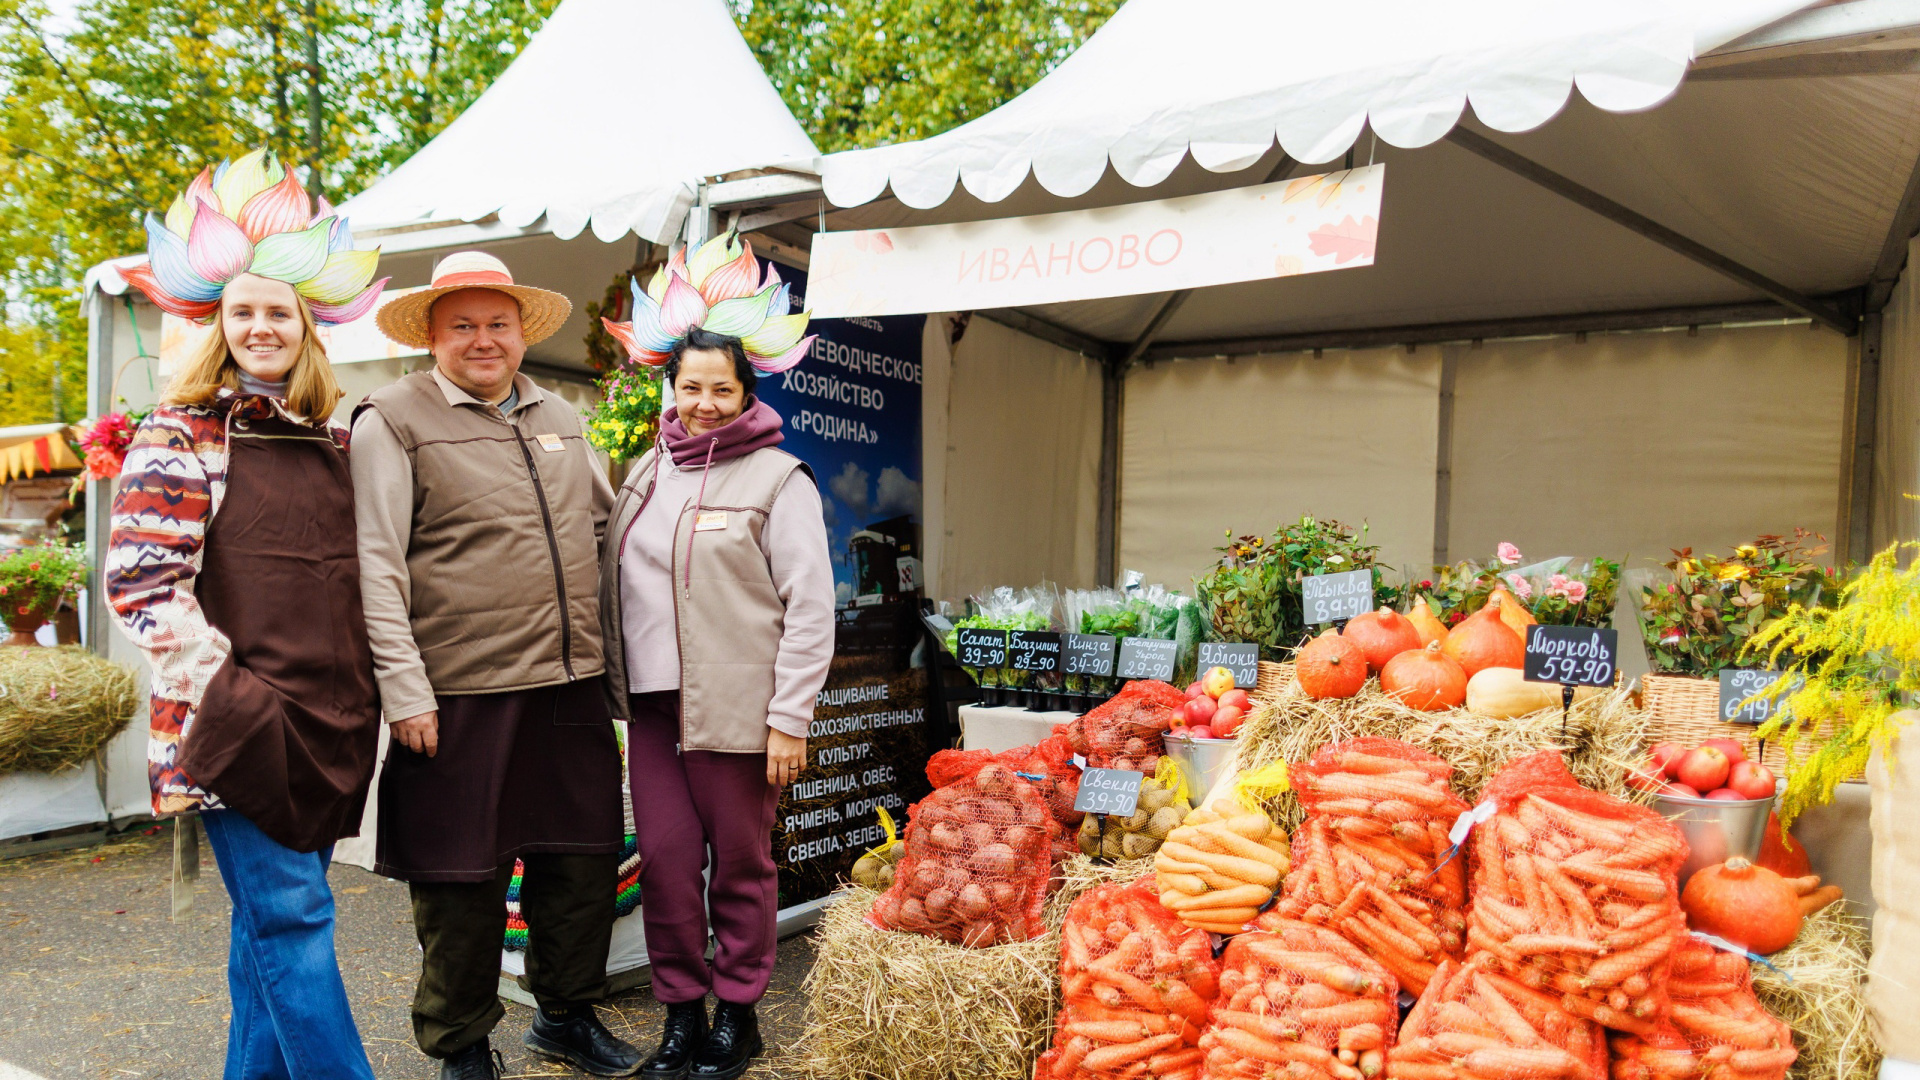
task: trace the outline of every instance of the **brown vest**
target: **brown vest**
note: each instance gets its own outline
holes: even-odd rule
[[[418,372],[374,392],[361,407],[375,408],[408,451],[415,489],[408,559],[411,629],[436,694],[490,693],[552,685],[597,675],[604,670],[596,583],[598,546],[592,513],[594,459],[572,406],[550,394],[517,409],[511,424],[489,405],[450,404],[430,372]]]
[[[775,665],[784,628],[785,606],[775,587],[761,539],[773,503],[795,470],[811,470],[797,458],[775,448],[764,448],[713,467],[701,510],[691,502],[674,509],[673,590],[681,670],[681,749],[764,754],[767,743],[767,709],[774,695]],[[603,637],[607,643],[607,682],[617,715],[627,716],[625,693],[628,683],[620,607],[619,562],[627,534],[652,490],[656,448],[635,464],[619,493],[609,520],[600,586]],[[690,537],[692,549],[690,582],[687,555]],[[707,527],[694,532],[702,514]]]

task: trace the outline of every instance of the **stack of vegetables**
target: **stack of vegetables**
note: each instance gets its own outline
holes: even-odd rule
[[[1188,815],[1184,824],[1170,833],[1155,859],[1156,883],[1162,904],[1191,927],[1223,934],[1239,933],[1268,904],[1286,875],[1291,861],[1286,833],[1262,813],[1224,800]]]
[[[1789,1027],[1766,1012],[1753,992],[1750,963],[1740,954],[1722,951],[1699,939],[1683,938],[1674,952],[1671,984],[1672,1010],[1670,1021],[1640,1033],[1614,1036],[1614,1080],[1691,1080],[1709,1075],[1717,1080],[1782,1080],[1798,1056]]]
[[[1157,777],[1143,778],[1134,814],[1128,816],[1085,814],[1079,824],[1077,837],[1080,851],[1090,857],[1114,860],[1147,858],[1159,851],[1164,841],[1186,821],[1192,809],[1174,769],[1160,768]],[[1162,759],[1163,765],[1171,766],[1170,760]]]
[[[1074,751],[1058,726],[1055,734],[1033,746],[1024,746],[997,753],[987,750],[943,750],[933,754],[926,768],[930,782],[937,788],[972,776],[988,763],[997,763],[1013,771],[1017,777],[1034,786],[1042,795],[1052,816],[1064,829],[1071,830],[1079,827],[1085,814],[1072,808],[1078,793],[1081,770],[1073,761]],[[1071,855],[1071,844],[1065,844],[1055,861]]]
[[[1175,686],[1156,680],[1130,681],[1116,696],[1061,728],[1072,750],[1083,757],[1090,767],[1129,770],[1154,774],[1164,750],[1164,737],[1187,699]]]
[[[889,840],[863,854],[851,868],[850,875],[857,885],[878,890],[891,888],[896,879],[897,866],[905,852],[904,842],[894,836],[891,819],[885,816],[885,808],[880,809]]]
[[[1396,983],[1390,974],[1339,935],[1327,929],[1270,915],[1262,916],[1253,931],[1233,937],[1224,951],[1219,995],[1211,1014],[1211,1026],[1199,1039],[1208,1077],[1283,1077],[1287,1080],[1370,1080],[1382,1073],[1385,1053],[1393,1044],[1398,1016]]]
[[[1450,960],[1440,966],[1401,1026],[1399,1042],[1389,1051],[1386,1072],[1390,1080],[1604,1080],[1608,1073],[1606,1047],[1599,1027],[1565,1011],[1553,995],[1517,982],[1494,969],[1483,956],[1463,964]]]
[[[1150,1076],[1163,1080],[1198,1080],[1203,1057],[1197,1045],[1216,991],[1219,966],[1204,932],[1186,927],[1164,910],[1143,883],[1101,885],[1076,900],[1063,924],[1060,969],[1063,999],[1052,1049],[1042,1056],[1035,1070],[1035,1080],[1074,1080]]]
[[[1291,768],[1290,777],[1308,816],[1293,840],[1296,871],[1288,879],[1281,914],[1329,927],[1350,939],[1395,975],[1401,986],[1416,995],[1425,988],[1440,962],[1464,957],[1467,893],[1465,860],[1449,840],[1449,830],[1469,807],[1449,789],[1450,764],[1401,740],[1364,738],[1326,745],[1307,762]]]

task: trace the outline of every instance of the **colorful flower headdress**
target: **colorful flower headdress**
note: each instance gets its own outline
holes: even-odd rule
[[[348,224],[322,198],[317,216],[310,211],[309,197],[298,180],[263,149],[203,170],[172,203],[164,217],[147,213],[149,264],[122,269],[122,276],[167,313],[206,321],[216,312],[225,286],[244,272],[289,283],[307,302],[316,324],[337,325],[362,317],[375,303],[388,278],[369,284],[378,263],[379,251],[357,251]]]
[[[607,331],[624,345],[633,361],[650,366],[665,365],[674,346],[694,328],[741,339],[751,365],[765,375],[790,369],[804,358],[817,335],[802,337],[810,318],[805,312],[789,314],[789,290],[769,263],[763,278],[749,244],[730,232],[703,243],[688,260],[684,248],[676,250],[644,290],[632,278],[633,320],[625,324],[602,318]]]

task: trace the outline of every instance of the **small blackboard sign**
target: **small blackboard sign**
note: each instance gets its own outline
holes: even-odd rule
[[[1004,630],[964,627],[957,631],[955,659],[964,667],[977,669],[1005,666],[1008,654],[1007,643],[1008,633]]]
[[[1748,701],[1772,687],[1787,673],[1776,671],[1741,669],[1724,669],[1719,672],[1719,709],[1722,720],[1731,723],[1763,724],[1785,708],[1786,697],[1796,690],[1802,679],[1794,675],[1794,687],[1777,698],[1771,697]]]
[[[1177,653],[1177,645],[1173,640],[1136,637],[1123,638],[1119,644],[1115,675],[1122,679],[1148,679],[1169,680],[1173,677]]]
[[[1144,774],[1138,771],[1097,768],[1088,768],[1081,774],[1078,792],[1072,808],[1076,811],[1105,815],[1130,816],[1135,812]]]
[[[1062,670],[1065,674],[1106,677],[1113,675],[1115,667],[1117,639],[1111,635],[1069,633],[1064,635],[1062,658]]]
[[[1566,686],[1611,687],[1618,670],[1618,631],[1608,628],[1533,625],[1528,628],[1523,674],[1525,680],[1556,683]]]
[[[1061,634],[1044,631],[1012,631],[1009,636],[1008,649],[1012,669],[1039,672],[1051,672],[1059,670],[1062,650]]]
[[[1228,668],[1232,673],[1236,687],[1250,691],[1256,687],[1258,678],[1259,645],[1250,643],[1205,642],[1198,645],[1198,670],[1202,674],[1216,666]]]
[[[1309,576],[1302,579],[1303,621],[1308,625],[1318,625],[1350,619],[1372,609],[1374,597],[1372,571],[1367,569]]]

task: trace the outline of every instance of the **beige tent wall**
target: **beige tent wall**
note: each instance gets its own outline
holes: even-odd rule
[[[1909,494],[1920,495],[1920,291],[1915,285],[1916,256],[1920,256],[1920,240],[1909,243],[1908,273],[1903,274],[1884,313],[1872,495],[1873,511],[1872,547],[1876,551],[1897,540],[1920,540],[1920,502],[1904,497]]]
[[[1795,325],[1590,336],[1584,343],[1568,337],[1447,347],[1457,369],[1449,555],[1454,559],[1487,556],[1499,541],[1512,541],[1529,557],[1595,554],[1661,562],[1675,546],[1722,551],[1762,533],[1785,533],[1799,525],[1832,536],[1839,498],[1847,344],[1837,333]]]
[[[1046,578],[1068,588],[1094,585],[1101,410],[1099,368],[1093,361],[976,316],[953,349],[944,387],[931,371],[923,387],[930,559],[936,559],[933,595],[954,599],[998,585],[1029,585]]]
[[[1317,360],[1308,354],[1181,361],[1134,372],[1127,379],[1121,457],[1120,566],[1184,591],[1212,563],[1226,531],[1259,533],[1308,513],[1357,526],[1364,522],[1387,563],[1400,567],[1424,566],[1431,556],[1438,416],[1439,353],[1430,346],[1410,355],[1403,348],[1331,353]]]

